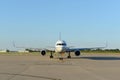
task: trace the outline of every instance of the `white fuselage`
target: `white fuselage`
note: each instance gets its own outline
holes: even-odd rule
[[[66,42],[62,40],[58,40],[55,45],[55,52],[59,53],[63,53],[67,51],[66,50],[68,49]]]

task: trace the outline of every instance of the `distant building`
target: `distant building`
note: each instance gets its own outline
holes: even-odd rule
[[[25,53],[29,53],[29,51],[24,50],[20,50],[17,52]]]
[[[0,50],[1,53],[5,53],[10,51],[9,50]]]

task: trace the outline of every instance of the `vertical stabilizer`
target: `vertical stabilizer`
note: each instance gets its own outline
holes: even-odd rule
[[[61,40],[61,31],[59,34],[59,40]]]

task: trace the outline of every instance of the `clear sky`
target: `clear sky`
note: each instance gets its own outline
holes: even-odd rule
[[[108,44],[108,48],[119,48],[120,50],[120,0],[0,0],[0,49],[4,49],[8,48],[9,49],[13,49],[12,42],[13,41],[15,41],[17,45],[21,46],[34,47],[39,47],[54,46],[54,44],[57,40],[60,31],[62,34],[62,39],[66,40],[70,46],[72,45],[82,47],[91,47],[104,45],[107,40]]]

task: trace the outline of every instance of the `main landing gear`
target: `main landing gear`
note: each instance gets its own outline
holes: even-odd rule
[[[66,57],[70,59],[71,57],[70,52],[69,51],[68,53],[68,57]]]
[[[51,50],[50,57],[51,58],[53,58],[53,54]]]

